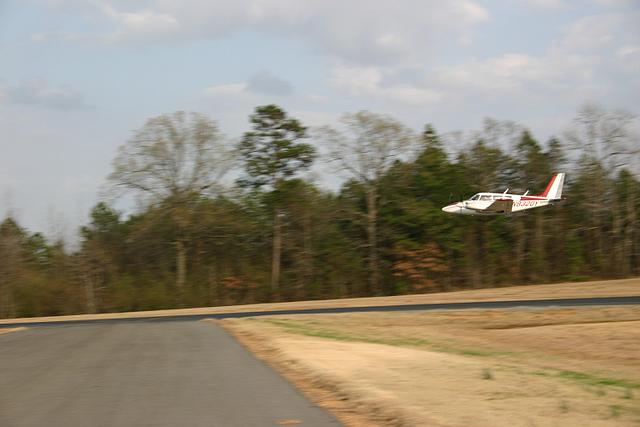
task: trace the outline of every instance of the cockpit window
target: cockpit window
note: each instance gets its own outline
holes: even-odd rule
[[[474,195],[473,198],[472,196],[470,200],[478,200],[480,199],[480,195],[478,194]]]
[[[489,195],[482,195],[480,198],[481,201],[487,201],[492,200],[491,196]]]

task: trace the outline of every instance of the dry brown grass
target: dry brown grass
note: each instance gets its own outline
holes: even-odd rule
[[[640,277],[631,279],[538,285],[519,286],[425,294],[407,295],[386,297],[352,298],[328,300],[256,304],[213,307],[116,313],[89,314],[66,316],[57,316],[30,318],[6,319],[0,319],[0,325],[24,322],[50,322],[76,320],[113,319],[134,318],[154,316],[161,317],[185,315],[217,314],[221,313],[321,308],[340,307],[355,307],[458,302],[519,300],[619,296],[640,296]]]
[[[342,404],[342,414],[376,414],[369,421],[378,425],[505,426],[639,426],[640,420],[640,306],[621,307],[440,311],[435,312],[373,313],[285,316],[249,319],[228,319],[220,322],[260,356],[264,358],[305,390],[324,390],[324,406],[331,410],[331,394]],[[347,426],[365,426],[367,422],[342,416],[339,410],[338,415]]]

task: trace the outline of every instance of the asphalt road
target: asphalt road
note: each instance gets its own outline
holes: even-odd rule
[[[339,426],[340,422],[311,403],[285,380],[249,353],[230,336],[213,323],[196,321],[162,322],[101,323],[52,327],[39,327],[0,335],[0,426],[5,427],[171,426],[180,427],[211,427],[299,425],[304,426]]]

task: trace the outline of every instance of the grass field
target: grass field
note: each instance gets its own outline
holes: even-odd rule
[[[259,356],[271,363],[321,404],[333,411],[348,425],[527,426],[640,426],[640,306],[613,307],[486,310],[281,316],[247,319],[231,319],[219,321]]]

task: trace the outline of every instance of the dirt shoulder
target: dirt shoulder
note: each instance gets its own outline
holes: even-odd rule
[[[640,310],[638,306],[621,307],[442,311],[415,313],[372,313],[284,316],[247,319],[226,319],[219,322],[256,354],[275,367],[312,398],[318,393],[323,397],[317,403],[332,411],[348,426],[382,425],[491,426],[640,426]],[[337,412],[331,402],[340,402]]]
[[[345,391],[340,383],[325,375],[317,374],[295,358],[290,358],[282,352],[281,343],[277,342],[261,333],[232,324],[222,323],[218,320],[206,319],[222,326],[257,357],[272,367],[292,383],[315,404],[330,412],[346,426],[351,427],[366,427],[401,426],[402,424],[391,415],[372,406],[365,407],[353,401],[349,393]]]
[[[352,298],[327,300],[288,302],[180,309],[116,313],[88,314],[78,315],[7,319],[0,319],[0,325],[25,322],[51,322],[75,320],[115,319],[147,317],[161,317],[187,315],[195,315],[218,314],[236,312],[268,311],[301,309],[398,305],[482,301],[533,300],[572,298],[627,296],[640,296],[640,277],[631,279],[551,284],[519,286],[449,292],[425,294],[405,295],[386,297]]]

